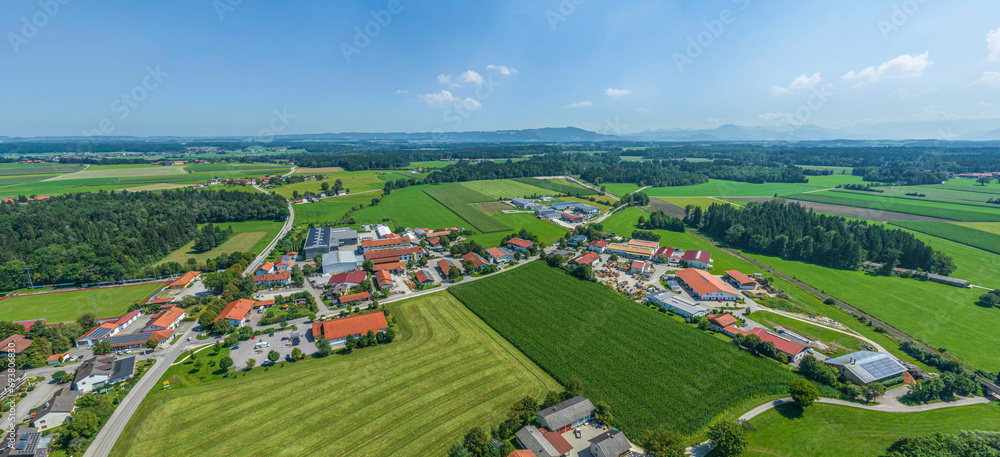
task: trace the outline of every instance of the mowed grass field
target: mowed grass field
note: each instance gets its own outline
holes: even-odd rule
[[[1000,223],[990,222],[963,222],[961,223],[955,223],[955,225],[970,228],[977,230],[994,234],[1000,235]]]
[[[399,324],[398,340],[388,345],[364,349],[347,356],[335,355],[325,359],[281,364],[264,371],[261,367],[244,376],[207,382],[186,382],[180,375],[170,391],[154,390],[145,399],[119,439],[111,455],[152,457],[184,455],[215,456],[248,455],[287,456],[314,455],[372,457],[441,456],[475,425],[488,429],[503,420],[512,403],[528,394],[541,400],[547,391],[562,391],[557,383],[445,291],[388,305]],[[170,369],[164,380],[191,369],[189,363]]]
[[[315,194],[322,193],[322,182],[328,182],[332,188],[337,179],[341,179],[345,188],[350,190],[350,193],[357,193],[369,191],[380,190],[384,188],[385,183],[377,177],[376,171],[359,171],[355,172],[327,173],[329,177],[325,181],[315,180],[281,186],[274,189],[275,192],[289,199],[293,198],[293,194],[296,190],[301,194],[308,192]]]
[[[564,271],[537,261],[499,275],[451,287],[449,291],[541,367],[563,383],[576,376],[583,382],[583,395],[594,401],[605,401],[610,405],[618,426],[630,437],[640,437],[646,429],[666,429],[689,435],[697,432],[736,405],[750,399],[784,393],[796,375],[776,362],[752,356],[687,324],[621,297],[602,285],[576,279]]]
[[[146,165],[116,166],[109,166],[93,165],[83,171],[63,175],[48,179],[54,181],[72,179],[112,178],[131,177],[149,177],[178,175],[187,173],[184,165],[172,166]]]
[[[74,321],[83,313],[94,313],[94,302],[96,302],[98,317],[103,318],[123,315],[131,305],[143,301],[164,287],[164,283],[154,283],[137,285],[65,292],[59,292],[21,296],[0,300],[0,321],[15,321],[45,319],[51,324]],[[93,303],[90,294],[94,294]]]
[[[209,251],[202,253],[193,252],[194,241],[177,250],[157,263],[160,264],[167,262],[176,262],[185,264],[189,258],[194,258],[200,263],[225,253],[240,252],[250,252],[257,256],[269,244],[281,229],[283,222],[265,221],[240,222],[216,224],[219,228],[226,229],[231,225],[234,231],[234,235],[219,246]]]
[[[965,430],[1000,431],[1000,404],[991,404],[942,409],[916,413],[895,413],[865,410],[835,405],[815,404],[803,411],[794,405],[785,405],[764,413],[749,422],[757,430],[750,433],[749,446],[743,457],[801,456],[820,457],[875,457],[883,455],[888,446],[903,437],[922,436],[934,433],[957,434]]]
[[[448,184],[450,185],[428,187],[424,190],[430,197],[462,218],[476,230],[482,233],[488,233],[506,231],[510,231],[512,228],[487,215],[476,203],[490,202],[496,200],[491,197],[463,184]]]
[[[919,221],[891,222],[894,225],[942,238],[991,252],[995,254],[1000,254],[1000,235],[968,227],[945,222]]]
[[[49,174],[53,175],[69,173],[73,173],[84,169],[86,165],[80,164],[46,163],[36,164],[2,163],[0,166],[0,176],[44,175]]]
[[[860,192],[824,191],[812,193],[804,193],[787,196],[790,198],[799,200],[889,211],[967,222],[986,221],[1000,221],[1000,208],[993,208],[967,204],[919,200],[880,196],[880,194],[864,195]]]
[[[642,192],[653,197],[753,197],[784,196],[834,187],[838,184],[860,183],[862,178],[848,175],[831,175],[833,176],[809,177],[809,183],[771,183],[757,184],[711,179],[708,183],[691,186],[667,187],[658,187],[646,189]],[[611,189],[612,185],[608,185],[608,190],[614,193]]]
[[[424,192],[431,185],[420,185],[392,191],[389,195],[385,196],[379,205],[375,207],[367,207],[354,213],[355,219],[360,222],[373,222],[391,219],[396,226],[413,228],[424,227],[435,229],[440,228],[461,227],[472,228],[469,223]],[[378,195],[376,192],[370,195]]]
[[[336,225],[344,215],[354,207],[368,207],[373,199],[382,197],[382,192],[370,192],[361,194],[350,194],[343,196],[324,199],[319,202],[295,206],[295,224],[300,225],[314,224],[318,226],[323,225]]]
[[[530,197],[536,195],[540,196],[557,195],[559,192],[518,181],[507,179],[500,180],[470,181],[461,183],[461,185],[490,197],[494,200]]]
[[[510,232],[497,232],[473,235],[469,239],[475,241],[481,246],[486,248],[498,246],[501,240],[507,235],[522,228],[537,235],[542,243],[547,244],[551,244],[557,241],[564,236],[567,231],[563,227],[551,222],[539,219],[531,214],[517,213],[512,214],[500,214],[492,217],[496,220],[512,228]]]

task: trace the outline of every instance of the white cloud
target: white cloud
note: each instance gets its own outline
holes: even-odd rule
[[[788,87],[774,86],[771,89],[771,93],[776,97],[793,94],[792,93],[796,90],[813,88],[822,82],[822,77],[820,73],[815,73],[811,76],[807,76],[806,74],[802,74],[794,79]]]
[[[456,108],[464,109],[467,111],[477,111],[481,110],[482,106],[478,100],[471,98],[467,98],[463,99],[459,97],[455,97],[450,91],[443,90],[439,93],[425,94],[417,96],[418,100],[431,106],[439,109]]]
[[[438,84],[451,84],[451,76],[450,74],[446,75],[442,74],[437,77]]]
[[[1000,86],[1000,72],[988,71],[983,73],[981,77],[971,84],[973,85],[994,86]]]
[[[585,100],[583,101],[569,104],[564,107],[567,109],[576,109],[590,107],[594,104],[590,101]]]
[[[608,88],[605,92],[607,96],[614,98],[620,98],[631,95],[631,91],[627,89],[622,89]]]
[[[397,90],[396,93],[398,95],[407,95],[409,94],[408,90],[404,90],[400,89],[401,90]]]
[[[989,52],[988,59],[995,62],[1000,62],[1000,27],[996,30],[992,31],[987,34],[987,43]]]
[[[652,111],[648,108],[644,107],[640,107],[638,108],[637,109],[637,113],[644,114],[650,114],[651,112]]]
[[[878,68],[871,66],[858,72],[851,71],[843,76],[842,78],[846,80],[855,80],[859,81],[858,86],[878,81],[883,79],[902,78],[912,78],[922,76],[925,69],[934,63],[928,59],[929,51],[919,55],[903,55],[881,64]]]
[[[980,101],[978,104],[978,106],[985,108],[993,108],[993,105],[985,101]]]
[[[488,65],[486,70],[498,70],[502,75],[507,76],[518,73],[518,70],[514,68],[505,66]]]
[[[462,82],[467,83],[471,83],[477,85],[482,85],[484,81],[482,76],[474,71],[470,70],[460,76]]]

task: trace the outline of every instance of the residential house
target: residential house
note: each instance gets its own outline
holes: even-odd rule
[[[367,272],[360,270],[355,270],[355,271],[339,273],[332,276],[328,282],[328,286],[334,286],[343,284],[350,288],[357,287],[368,278]]]
[[[495,248],[491,248],[486,250],[487,255],[491,263],[495,264],[508,263],[515,261],[515,253],[508,249],[500,247]]]
[[[740,295],[726,283],[720,279],[702,270],[691,268],[676,272],[676,275],[689,291],[694,298],[705,301],[736,301],[740,299]]]
[[[65,386],[57,391],[48,401],[38,408],[31,421],[31,425],[41,431],[43,431],[63,425],[75,411],[75,404],[76,398],[73,394],[69,386]]]
[[[520,447],[530,451],[537,457],[559,457],[564,455],[571,451],[572,447],[568,450],[561,452],[555,446],[537,427],[530,425],[522,428],[515,433],[516,440]]]
[[[511,238],[507,243],[507,248],[525,254],[535,245],[533,242],[525,240],[518,238]]]
[[[479,255],[473,252],[470,252],[465,254],[462,258],[463,258],[463,264],[465,260],[471,260],[473,263],[473,270],[478,271],[484,267],[491,264]]]
[[[16,334],[0,342],[0,354],[8,355],[10,354],[19,355],[30,347],[32,340],[22,335]]]
[[[54,365],[63,362],[64,358],[69,354],[67,353],[61,353],[57,354],[50,355],[46,360],[46,365]]]
[[[721,314],[717,315],[713,314],[706,315],[706,317],[710,323],[710,329],[717,332],[722,333],[730,337],[743,336],[747,335],[748,333],[738,328],[736,318],[730,314]]]
[[[274,263],[268,261],[264,263],[259,267],[255,273],[255,275],[262,275],[276,272],[275,271],[275,267]]]
[[[580,265],[587,265],[593,267],[595,263],[600,260],[600,255],[595,252],[589,252],[570,261],[571,264]]]
[[[587,250],[599,253],[604,253],[609,244],[611,244],[606,241],[598,240],[586,244]]]
[[[291,276],[289,272],[283,271],[279,271],[281,272],[269,274],[259,274],[254,276],[254,282],[257,287],[268,287],[288,285],[291,281]]]
[[[575,235],[570,238],[567,242],[568,245],[574,247],[579,247],[585,244],[590,239],[586,236],[582,235]]]
[[[7,457],[43,457],[48,455],[48,448],[43,447],[39,447],[42,436],[41,431],[34,427],[26,426],[18,426],[14,431],[7,434],[0,443],[0,456]]]
[[[96,356],[83,362],[78,369],[72,385],[73,390],[83,393],[88,393],[105,385],[108,381],[111,374],[114,370],[115,357],[111,356]]]
[[[899,361],[890,354],[866,351],[861,351],[850,354],[825,360],[824,363],[831,365],[838,369],[841,377],[855,384],[863,386],[877,382],[883,382],[903,375],[907,370]]]
[[[630,273],[634,275],[647,276],[651,275],[653,271],[653,265],[649,262],[633,261],[630,266]]]
[[[190,271],[185,273],[178,279],[168,284],[167,287],[174,289],[184,289],[194,281],[202,273],[199,271]]]
[[[175,329],[186,315],[185,311],[181,308],[171,307],[171,308],[163,312],[153,316],[151,321],[140,331],[143,332],[150,332],[162,330],[171,330]]]
[[[796,361],[807,354],[807,347],[775,333],[759,328],[755,328],[750,331],[750,334],[758,336],[763,341],[772,343],[778,351],[788,356],[790,361]]]
[[[596,409],[593,405],[590,400],[584,397],[577,396],[542,410],[538,412],[537,418],[540,425],[558,433],[563,433],[595,417]]]
[[[393,287],[394,283],[389,272],[386,270],[378,270],[373,275],[375,279],[376,284],[379,289],[385,289]]]
[[[239,299],[228,303],[213,321],[213,323],[221,319],[225,319],[231,327],[238,328],[247,325],[249,316],[256,302],[250,299]]]
[[[357,294],[341,296],[338,300],[340,305],[345,305],[354,304],[364,302],[370,300],[371,297],[369,292],[362,292]]]
[[[589,440],[590,446],[590,455],[593,457],[619,457],[630,451],[631,445],[621,430],[608,430]]]
[[[669,291],[663,291],[647,296],[647,300],[672,312],[682,317],[703,316],[710,313],[710,309],[698,304],[693,300],[685,296],[676,294]]]
[[[423,286],[428,286],[433,285],[435,281],[428,270],[418,270],[415,274],[415,282]]]
[[[313,333],[313,337],[317,339],[321,337],[326,338],[333,344],[343,343],[349,335],[360,337],[367,334],[368,331],[379,333],[386,331],[389,328],[383,312],[377,311],[348,317],[335,319],[313,323],[312,329]]]
[[[681,259],[688,267],[706,270],[712,270],[713,265],[710,253],[703,251],[697,250],[695,251],[685,251]]]
[[[451,268],[458,268],[460,272],[462,269],[461,263],[457,261],[449,259],[441,259],[437,264],[438,269],[441,273],[442,277],[446,277],[449,275]]]
[[[400,262],[391,262],[387,263],[380,263],[374,265],[374,271],[377,272],[381,271],[385,271],[391,274],[404,274],[406,269],[405,263]]]

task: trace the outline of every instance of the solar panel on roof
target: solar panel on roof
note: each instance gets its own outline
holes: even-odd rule
[[[873,360],[863,361],[859,365],[871,374],[876,379],[880,379],[898,374],[905,370],[901,365],[890,358],[886,357]]]
[[[19,450],[24,450],[27,444],[28,443],[23,442],[20,442],[16,445],[16,449]]]

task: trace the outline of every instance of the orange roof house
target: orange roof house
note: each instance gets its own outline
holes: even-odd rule
[[[313,323],[313,338],[323,337],[335,343],[343,340],[350,335],[359,336],[367,334],[368,331],[379,332],[388,328],[384,313],[380,312],[372,312],[354,316]]]
[[[232,326],[235,322],[236,323],[241,325],[256,303],[256,301],[248,299],[238,299],[228,304],[213,321],[214,322],[220,319],[225,319],[229,321]]]
[[[186,287],[195,279],[202,273],[199,271],[189,271],[184,274],[179,278],[168,285],[168,287],[177,289]]]

